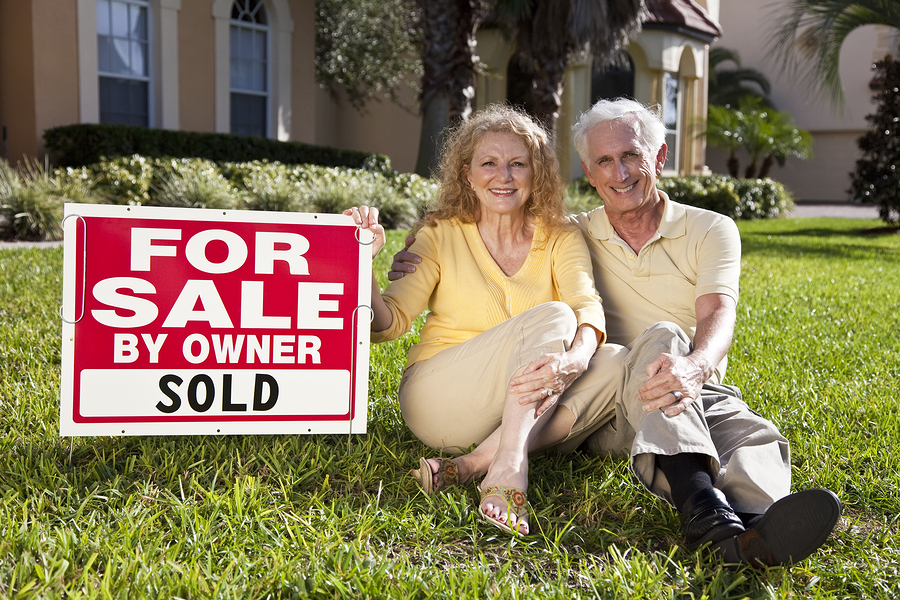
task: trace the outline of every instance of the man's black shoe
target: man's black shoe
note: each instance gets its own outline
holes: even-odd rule
[[[755,524],[745,532],[713,544],[713,550],[719,553],[727,563],[734,563],[758,567],[790,565],[802,561],[818,549],[826,540],[840,517],[841,505],[837,495],[826,489],[812,489],[791,494],[775,502]]]
[[[720,490],[713,488],[705,488],[694,493],[686,500],[682,509],[683,529],[687,546],[692,551],[707,543],[715,544],[737,536],[745,531],[742,521],[735,513]]]

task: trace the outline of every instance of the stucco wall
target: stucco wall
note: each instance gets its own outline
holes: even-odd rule
[[[317,96],[316,137],[315,143],[343,148],[384,154],[390,157],[393,168],[401,172],[413,172],[415,168],[422,119],[415,110],[408,111],[388,100],[369,102],[362,114],[341,98],[334,99],[325,90],[320,90]],[[404,100],[408,106],[417,106],[413,92],[408,90]]]
[[[769,36],[780,14],[769,0],[721,0],[720,19],[725,34],[714,45],[738,50],[743,66],[758,69],[766,75],[772,84],[771,98],[777,109],[789,112],[799,126],[812,132],[814,157],[808,161],[789,158],[786,168],[774,168],[771,175],[786,185],[799,200],[845,200],[849,180],[848,173],[853,169],[858,153],[854,141],[866,129],[865,116],[874,110],[868,85],[872,77],[871,63],[886,52],[890,37],[884,35],[888,28],[870,26],[854,31],[842,47],[840,63],[846,101],[843,109],[836,109],[826,99],[815,96],[794,78],[780,74],[777,61],[770,48]],[[708,164],[714,171],[725,172],[725,158],[719,150],[711,147],[708,151]]]
[[[315,0],[290,0],[290,6],[294,27],[292,42],[293,48],[292,73],[292,99],[291,140],[307,143],[315,143],[316,133],[315,117],[317,105],[317,87],[315,81]]]
[[[214,132],[216,124],[215,119],[215,31],[209,3],[184,0],[178,15],[179,71],[179,117],[181,129],[195,131]]]
[[[41,50],[34,52],[36,134],[37,138],[37,154],[43,153],[43,131],[51,127],[77,122],[79,114],[77,42],[76,28],[72,26],[76,21],[76,4],[74,0],[33,0],[33,18],[35,23],[40,23],[41,27],[34,28],[34,47]]]
[[[32,67],[34,62],[31,20],[31,3],[23,1],[17,2],[1,1],[0,6],[0,136],[2,136],[2,127],[6,128],[6,147],[0,147],[0,153],[5,153],[7,159],[14,164],[25,154],[33,155],[35,148],[34,80]]]

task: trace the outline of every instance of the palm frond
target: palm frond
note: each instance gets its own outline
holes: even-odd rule
[[[840,76],[840,49],[849,34],[856,29],[868,25],[885,25],[900,29],[900,4],[895,0],[864,0],[853,2],[846,0],[791,0],[787,5],[777,4],[784,9],[773,13],[773,31],[772,40],[774,55],[778,58],[782,72],[795,79],[806,83],[809,88],[827,98],[836,106],[843,105],[843,92]]]

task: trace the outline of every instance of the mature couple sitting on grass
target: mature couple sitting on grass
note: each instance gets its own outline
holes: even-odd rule
[[[740,237],[734,222],[722,215],[673,202],[655,186],[667,155],[664,126],[656,112],[632,100],[599,101],[576,123],[574,140],[588,178],[603,200],[603,207],[569,218],[557,161],[546,131],[526,115],[506,106],[489,107],[466,120],[449,135],[442,159],[436,208],[425,217],[393,262],[389,285],[382,294],[373,278],[373,341],[387,341],[403,335],[426,306],[429,311],[418,342],[410,351],[398,394],[404,422],[424,444],[457,456],[422,459],[414,474],[427,494],[480,479],[480,516],[503,530],[524,536],[531,532],[526,497],[529,453],[545,449],[566,452],[581,447],[596,453],[628,453],[635,476],[653,494],[672,504],[680,513],[687,548],[709,547],[729,563],[758,566],[785,565],[805,559],[823,544],[840,516],[840,503],[834,494],[821,488],[792,493],[789,445],[773,424],[747,408],[738,389],[722,383],[735,323],[740,269]],[[363,206],[345,212],[375,234],[374,256],[386,241],[376,209]]]

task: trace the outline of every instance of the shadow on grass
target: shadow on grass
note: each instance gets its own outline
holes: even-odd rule
[[[843,230],[820,227],[787,230],[786,231],[750,232],[742,232],[742,252],[744,256],[755,254],[780,257],[805,256],[828,258],[855,259],[859,260],[877,258],[888,261],[900,261],[900,247],[891,243],[896,239],[900,240],[900,229],[887,227]]]

